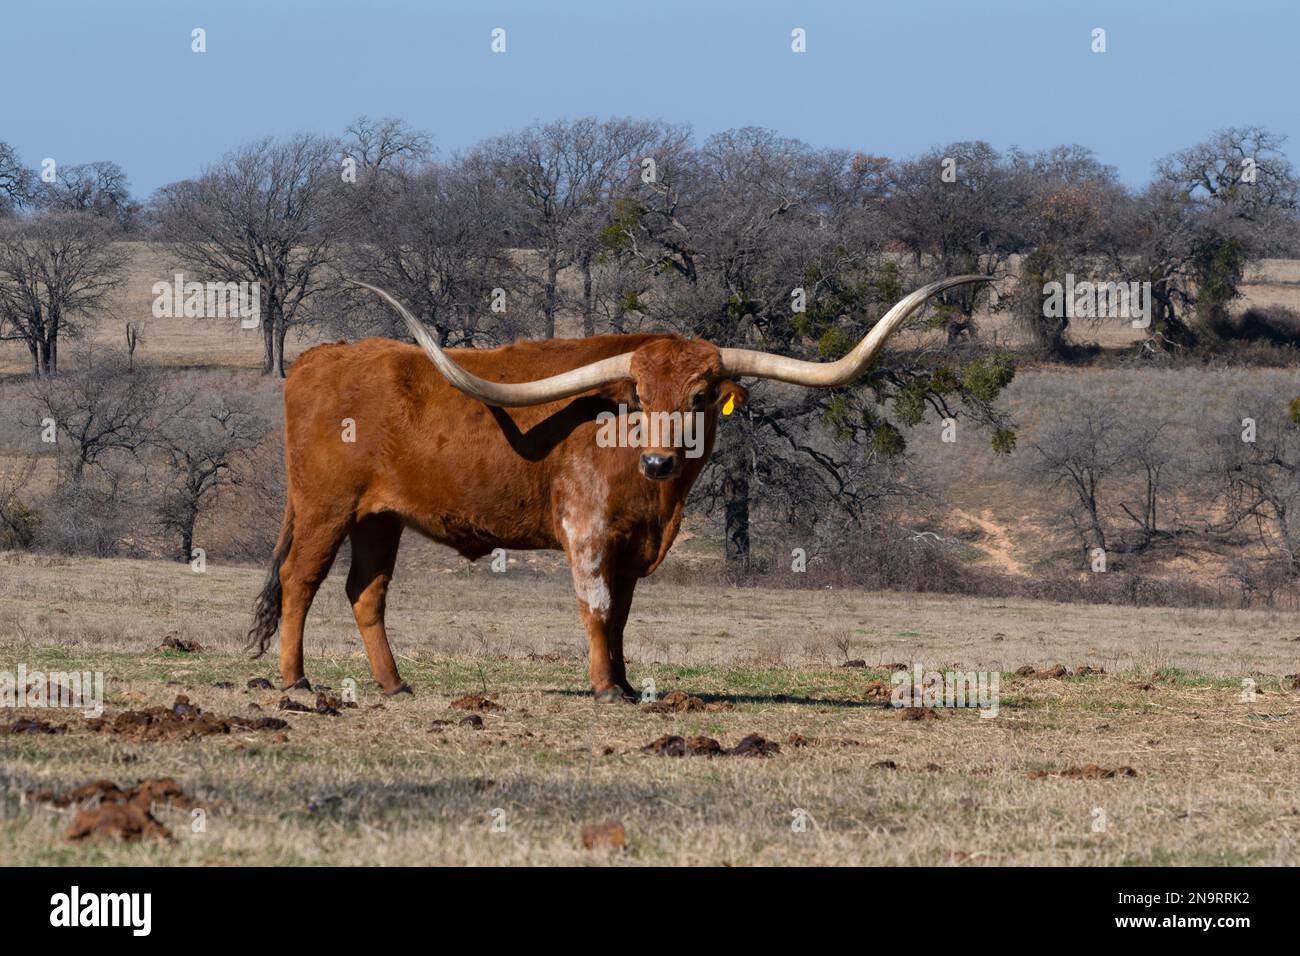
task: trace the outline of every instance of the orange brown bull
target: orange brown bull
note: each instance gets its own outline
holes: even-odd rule
[[[987,277],[962,276],[926,285],[900,301],[848,355],[834,363],[813,363],[666,334],[605,335],[579,340],[523,342],[494,349],[442,350],[421,323],[387,292],[361,282],[401,314],[419,347],[382,339],[314,347],[294,363],[284,388],[287,504],[268,580],[256,603],[248,644],[260,656],[280,630],[280,674],[285,687],[309,687],[303,664],[304,623],[311,603],[345,538],[352,544],[346,588],[373,674],[385,694],[409,692],[397,669],[385,630],[385,603],[403,531],[409,527],[476,560],[498,548],[565,551],[589,644],[589,678],[598,699],[636,699],[623,658],[623,635],[636,583],[660,566],[679,531],[686,498],[713,449],[720,407],[743,403],[748,396],[737,377],[768,378],[815,388],[849,383],[874,361],[888,336],[933,294]],[[600,434],[612,417],[679,413],[702,425],[694,455],[679,442],[609,444]]]

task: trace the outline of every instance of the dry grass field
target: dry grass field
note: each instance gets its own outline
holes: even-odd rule
[[[250,678],[275,678],[273,662],[240,656],[240,638],[260,571],[212,566],[203,574],[165,562],[69,560],[0,554],[0,669],[103,671],[107,720],[186,698],[206,715],[283,718],[289,727],[159,740],[95,732],[79,712],[51,709],[0,712],[0,727],[35,716],[66,733],[0,733],[0,864],[930,864],[1300,864],[1300,692],[1292,686],[1300,637],[1294,616],[1263,611],[1175,611],[859,592],[726,589],[652,580],[641,587],[627,634],[632,680],[697,696],[709,709],[655,714],[643,705],[596,705],[586,692],[582,640],[570,588],[561,575],[520,565],[499,576],[478,565],[446,572],[405,567],[389,605],[394,645],[415,696],[383,700],[370,680],[336,569],[308,619],[308,675],[336,693],[354,679],[358,704],[331,715],[310,712],[315,694],[246,688]],[[122,787],[157,777],[173,777],[193,803],[153,809],[171,840],[68,840],[78,809],[25,797],[107,779]],[[1000,672],[998,716],[945,708],[935,719],[905,719],[871,688],[889,684],[889,664]],[[656,755],[641,748],[665,735],[709,737],[729,749],[753,733],[780,746],[767,756]],[[584,849],[582,828],[609,821],[623,824],[623,850]],[[1057,664],[1105,673],[1018,677],[1023,664],[1044,671]],[[495,707],[473,713],[450,706],[461,695],[485,696]],[[166,636],[199,641],[200,651],[154,650]],[[1254,699],[1243,699],[1242,679],[1255,681]],[[278,710],[285,696],[309,711]],[[195,808],[204,811],[205,826],[194,833]],[[846,654],[868,666],[842,667]]]
[[[0,864],[797,864],[1054,865],[1300,863],[1300,628],[1293,614],[1264,610],[1178,610],[837,590],[730,588],[719,583],[716,533],[680,541],[659,575],[641,585],[629,625],[627,649],[633,683],[699,698],[693,709],[657,712],[644,705],[597,706],[586,691],[585,645],[570,584],[558,555],[520,555],[501,576],[426,544],[405,548],[389,608],[390,635],[414,697],[382,699],[373,686],[336,568],[308,619],[308,675],[331,696],[356,682],[357,705],[318,714],[316,694],[248,686],[254,679],[276,680],[274,660],[244,657],[241,640],[263,571],[214,561],[202,575],[179,563],[0,554],[0,670],[103,672],[106,727],[66,709],[0,710]],[[1049,531],[1060,502],[1026,485],[1013,457],[993,455],[985,439],[946,446],[929,424],[908,432],[917,470],[935,492],[936,526],[966,542],[973,561],[1017,576],[1047,565],[1065,545]],[[1295,391],[1294,369],[1072,370],[1040,367],[1020,375],[1005,398],[1027,440],[1056,407],[1077,400],[1066,379],[1143,410],[1162,394],[1181,394],[1179,428],[1237,415],[1234,395],[1246,386]],[[260,334],[205,320],[148,320],[137,358],[232,377],[278,416],[277,384],[259,381]],[[65,798],[100,779],[121,786],[172,777],[186,795],[151,811],[169,840],[70,840],[80,814],[105,808]],[[919,663],[928,669],[997,672],[1001,689],[997,717],[951,708],[908,720],[887,699],[893,665]],[[121,348],[123,319],[148,315],[151,285],[174,271],[159,248],[137,243],[120,297],[89,333],[96,348]],[[1268,260],[1247,277],[1245,304],[1300,305],[1300,263]],[[670,735],[727,751],[754,734],[778,746],[765,755],[663,755],[644,748]],[[615,821],[624,827],[622,850],[585,849],[583,827]],[[0,469],[27,454],[32,432],[13,422],[0,437]],[[0,349],[0,374],[16,403],[24,386],[25,354]],[[1122,325],[1078,331],[1108,347],[1125,346],[1134,332]],[[1186,553],[1177,559],[1213,581],[1221,555]],[[1005,342],[1015,339],[1004,315],[987,317],[980,334]],[[223,511],[201,530],[208,536],[242,529]],[[165,638],[199,642],[199,651],[158,650]],[[139,729],[149,709],[164,721],[157,736]],[[476,711],[451,706],[466,695],[489,701]],[[286,728],[252,729],[260,718],[287,721]],[[289,337],[289,358],[314,342]]]

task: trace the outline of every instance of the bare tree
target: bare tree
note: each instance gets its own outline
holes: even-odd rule
[[[8,143],[0,142],[0,218],[13,214],[15,210],[28,202],[31,188],[31,173],[21,162],[15,150]]]
[[[1136,478],[1137,500],[1132,504],[1121,500],[1120,508],[1136,527],[1137,539],[1128,545],[1128,550],[1138,551],[1150,547],[1157,538],[1174,530],[1168,527],[1162,528],[1162,496],[1167,495],[1171,472],[1178,464],[1178,457],[1170,435],[1175,423],[1168,419],[1158,420],[1138,418],[1127,423],[1122,439],[1122,458]]]
[[[134,368],[134,354],[138,345],[145,326],[145,321],[141,318],[129,318],[124,321],[124,330],[128,368]]]
[[[40,526],[40,515],[28,504],[27,495],[38,461],[35,456],[28,456],[18,465],[0,473],[0,548],[30,548],[35,540]]]
[[[927,264],[939,275],[970,273],[994,275],[1003,269],[1009,256],[1024,246],[1026,210],[1028,199],[1025,183],[998,152],[985,142],[960,142],[932,150],[915,159],[893,165],[887,175],[889,190],[888,219],[893,238],[911,253],[918,272]],[[977,287],[968,286],[945,294],[941,301],[947,307],[946,335],[950,343],[971,332]]]
[[[30,220],[12,220],[0,223],[0,340],[20,341],[28,347],[35,377],[51,376],[57,371],[60,335],[77,335],[82,318],[104,305],[107,294],[119,286],[126,253],[112,242],[112,234],[102,221],[85,212],[52,212],[39,214]]]
[[[344,138],[338,146],[342,157],[350,159],[356,164],[359,182],[368,174],[388,170],[398,170],[424,162],[429,158],[432,147],[431,138],[425,133],[413,129],[403,120],[390,117],[373,120],[363,115],[348,126]]]
[[[189,561],[193,555],[195,527],[207,504],[222,487],[240,483],[239,468],[243,458],[261,442],[269,426],[249,402],[241,397],[219,394],[203,396],[193,394],[181,400],[152,434],[150,442],[164,454],[168,478],[156,507],[162,529],[179,539],[178,560]],[[170,392],[176,396],[180,391],[174,386]]]
[[[593,263],[600,249],[599,232],[609,218],[609,210],[623,183],[640,169],[633,165],[660,134],[655,124],[629,120],[601,121],[593,117],[542,124],[486,142],[478,152],[494,168],[515,209],[509,221],[518,231],[517,243],[535,252],[539,263],[522,263],[517,278],[535,301],[543,318],[545,337],[555,337],[556,317],[563,304],[559,282],[560,271],[577,264],[583,280],[582,307],[585,329],[594,329]]]
[[[1284,397],[1274,393],[1256,391],[1243,398],[1241,406],[1254,424],[1250,429],[1234,430],[1219,437],[1213,468],[1221,482],[1222,520],[1211,524],[1211,531],[1222,533],[1241,527],[1253,528],[1261,545],[1278,559],[1284,573],[1291,578],[1300,573],[1300,398],[1293,399],[1288,410]]]
[[[496,316],[489,310],[489,293],[499,280],[505,253],[502,244],[500,197],[489,174],[473,157],[376,172],[363,207],[358,209],[350,227],[357,239],[339,268],[388,288],[404,300],[445,345],[468,345],[492,341],[493,329],[484,323],[485,316]],[[357,295],[355,288],[346,285],[332,295],[330,324],[346,334],[379,333],[406,339],[405,329],[387,309],[376,309],[370,295]]]
[[[175,243],[183,259],[206,280],[229,282],[247,281],[260,284],[264,346],[263,373],[285,375],[284,344],[288,330],[306,319],[305,305],[325,286],[326,269],[342,220],[337,184],[341,174],[335,163],[337,148],[333,141],[304,134],[282,141],[264,139],[229,154],[197,179],[172,184],[161,189],[155,209],[164,238]]]
[[[32,385],[31,396],[40,418],[53,420],[60,444],[65,450],[65,477],[74,488],[81,486],[88,470],[103,465],[108,457],[116,453],[134,456],[151,441],[154,416],[161,400],[158,375],[154,370],[140,366],[131,371],[119,358],[88,357],[84,367],[53,379],[43,379]]]
[[[1065,490],[1070,503],[1068,512],[1085,553],[1091,548],[1107,549],[1107,522],[1102,495],[1103,486],[1116,477],[1124,462],[1124,444],[1121,434],[1121,412],[1110,404],[1084,399],[1058,418],[1031,444],[1039,456],[1035,470],[1052,485]]]
[[[94,215],[119,230],[128,231],[136,225],[140,206],[131,199],[128,176],[117,163],[101,161],[85,164],[58,167],[56,176],[51,183],[33,178],[34,185],[31,189],[32,204],[39,209],[64,212],[80,212]]]

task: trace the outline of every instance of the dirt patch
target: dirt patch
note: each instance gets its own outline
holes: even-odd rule
[[[889,699],[892,693],[892,689],[890,685],[881,679],[874,679],[866,684],[864,688],[864,697],[868,699]]]
[[[866,661],[862,659],[855,659],[851,660],[847,660],[839,666],[843,668],[865,668],[868,666]]]
[[[1049,777],[1058,777],[1066,779],[1108,779],[1118,777],[1134,777],[1138,775],[1134,768],[1127,766],[1123,766],[1116,768],[1107,768],[1091,763],[1081,767],[1068,767],[1059,769],[1034,771],[1029,774],[1030,779],[1041,779]]]
[[[153,805],[160,804],[183,810],[193,809],[197,804],[181,787],[173,777],[140,779],[133,787],[122,789],[110,780],[95,780],[58,796],[51,790],[27,792],[27,799],[61,808],[78,807],[78,813],[64,837],[71,842],[111,840],[137,842],[145,839],[167,841],[172,839],[171,832],[152,815]]]
[[[643,752],[661,756],[722,756],[763,757],[779,753],[781,746],[754,733],[745,737],[733,748],[725,750],[716,739],[705,736],[684,737],[677,735],[664,735],[639,749]],[[796,738],[804,743],[793,743],[792,746],[804,746],[808,741],[798,735],[793,735],[792,740]]]
[[[1006,526],[998,522],[992,509],[985,509],[980,517],[960,509],[954,509],[953,514],[959,519],[977,528],[986,540],[972,544],[981,551],[1003,572],[1009,575],[1026,575],[1026,569],[1022,562],[1015,556],[1015,548]]]
[[[265,678],[251,678],[246,685],[247,689],[254,690],[269,690],[274,689],[272,683]]]
[[[701,698],[692,696],[680,691],[671,691],[657,701],[643,705],[642,710],[647,713],[669,713],[698,711],[715,712],[734,710],[734,705],[729,701],[704,702]]]
[[[345,703],[338,697],[322,691],[318,691],[314,705],[310,705],[294,700],[286,695],[280,698],[277,704],[277,710],[302,713],[313,713],[331,716],[340,716],[342,707],[356,707],[356,703]]]
[[[750,734],[745,737],[733,748],[727,752],[727,756],[756,757],[765,757],[780,753],[780,745],[774,741],[770,741],[757,734]]]
[[[1098,676],[1107,673],[1104,668],[1085,665],[1072,669],[1062,664],[1058,664],[1050,668],[1038,669],[1032,665],[1023,665],[1014,672],[1015,676],[1039,679],[1059,679],[1072,676]]]
[[[185,653],[192,653],[204,651],[203,646],[196,641],[180,638],[173,635],[167,635],[160,644],[152,649],[157,652],[174,651]]]
[[[137,842],[145,839],[169,842],[172,838],[171,832],[154,818],[149,810],[139,805],[131,803],[121,804],[114,803],[80,811],[65,836],[68,841],[75,842],[88,839],[96,842],[106,840]]]
[[[801,748],[813,746],[820,747],[855,747],[862,746],[862,742],[852,738],[837,736],[829,736],[809,738],[797,733],[791,733],[786,742],[790,747]]]
[[[67,725],[57,724],[51,724],[41,719],[32,717],[33,718],[20,718],[7,725],[0,725],[0,734],[63,734],[67,732]]]
[[[898,710],[899,719],[904,720],[936,720],[941,718],[936,709],[931,707],[905,707]]]
[[[582,828],[581,839],[583,847],[588,850],[622,851],[625,847],[626,837],[624,825],[620,822],[606,822],[604,823],[587,825]]]
[[[449,704],[452,708],[470,711],[495,711],[503,709],[501,705],[486,696],[474,694],[468,694],[455,699]]]
[[[665,735],[640,748],[644,752],[664,756],[715,756],[722,755],[726,752],[717,740],[704,736],[694,736],[687,738],[675,735]]]
[[[190,702],[187,695],[177,695],[172,707],[157,707],[120,713],[112,718],[102,717],[85,720],[85,726],[89,731],[146,742],[181,741],[240,730],[250,731],[283,730],[290,726],[282,719],[269,717],[251,718],[207,714]]]

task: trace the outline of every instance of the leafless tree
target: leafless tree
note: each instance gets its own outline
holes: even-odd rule
[[[918,272],[926,262],[938,275],[973,274],[997,275],[1004,267],[1009,256],[1024,246],[1028,195],[1024,178],[1016,175],[1004,157],[985,142],[959,142],[931,150],[916,159],[894,164],[887,172],[889,191],[888,220],[893,238],[912,255]],[[974,304],[980,289],[970,286],[948,293],[941,301],[948,307],[945,330],[950,343],[972,331]]]
[[[134,368],[134,355],[146,322],[141,318],[129,318],[124,321],[124,330],[128,368]]]
[[[577,264],[582,272],[583,290],[581,306],[585,329],[594,327],[593,263],[599,251],[599,233],[624,182],[641,172],[637,164],[661,133],[655,124],[629,120],[600,120],[590,117],[535,126],[486,142],[477,152],[495,171],[515,210],[508,221],[516,231],[514,244],[532,250],[540,262],[522,262],[516,279],[537,303],[547,339],[555,336],[557,316],[563,304],[559,282],[560,271]]]
[[[359,180],[375,172],[401,169],[424,162],[429,158],[432,147],[431,138],[425,133],[411,128],[403,119],[389,117],[373,120],[363,115],[347,127],[345,138],[338,144],[341,157],[350,158],[356,163]]]
[[[28,548],[32,546],[40,527],[40,516],[28,501],[28,491],[39,460],[34,456],[28,456],[18,464],[0,472],[0,548]]]
[[[1174,424],[1170,419],[1153,420],[1138,416],[1126,423],[1122,438],[1122,459],[1136,480],[1137,500],[1132,503],[1121,501],[1120,508],[1136,527],[1137,539],[1128,546],[1128,550],[1141,550],[1151,546],[1158,537],[1175,529],[1162,527],[1163,503],[1169,492],[1170,472],[1178,466],[1178,455],[1171,437]]]
[[[74,488],[82,485],[89,469],[103,466],[109,455],[120,454],[134,456],[150,442],[161,397],[160,382],[155,370],[145,367],[128,368],[125,362],[116,357],[88,356],[82,367],[75,371],[34,383],[30,394],[40,420],[53,419],[64,455],[65,477]]]
[[[496,328],[483,320],[496,315],[489,308],[490,290],[498,283],[503,265],[500,195],[492,186],[491,178],[472,157],[448,162],[413,165],[374,172],[364,207],[358,208],[350,226],[356,239],[339,270],[376,283],[397,293],[446,345],[491,344]],[[379,332],[404,339],[407,334],[388,309],[375,307],[372,297],[344,284],[332,294],[329,325],[349,335]]]
[[[124,170],[117,163],[102,161],[85,164],[57,167],[55,179],[48,183],[34,177],[31,192],[32,202],[35,208],[63,212],[79,212],[94,215],[119,230],[128,231],[136,225],[140,207],[131,197],[129,180]]]
[[[1107,521],[1103,500],[1103,487],[1113,480],[1124,465],[1124,444],[1121,432],[1121,411],[1112,405],[1101,401],[1084,399],[1044,429],[1032,446],[1037,453],[1036,471],[1052,485],[1064,489],[1069,501],[1068,512],[1085,553],[1091,548],[1107,549]]]
[[[12,214],[15,210],[28,202],[30,196],[31,182],[31,173],[22,163],[13,147],[7,143],[0,142],[0,219]]]
[[[267,432],[268,424],[246,399],[222,393],[182,395],[181,386],[175,382],[168,391],[176,402],[150,437],[150,444],[161,451],[164,457],[167,477],[156,507],[161,528],[179,539],[178,560],[189,561],[193,555],[195,527],[207,504],[220,489],[240,481],[239,468],[245,456],[258,446]]]
[[[1300,573],[1300,398],[1293,399],[1288,409],[1285,397],[1272,392],[1257,391],[1242,398],[1241,406],[1254,422],[1253,435],[1245,430],[1228,432],[1219,437],[1212,467],[1219,477],[1222,489],[1218,500],[1223,506],[1223,519],[1210,524],[1213,532],[1222,533],[1241,527],[1253,529],[1263,547],[1278,559],[1285,574],[1292,577]]]
[[[173,243],[187,264],[207,281],[260,283],[265,374],[285,375],[284,344],[288,330],[307,319],[306,307],[327,281],[326,267],[343,221],[337,184],[342,175],[335,163],[338,147],[331,140],[302,134],[279,142],[268,138],[235,150],[196,179],[172,184],[160,190],[155,210],[164,239]]]
[[[57,370],[60,335],[76,335],[84,318],[103,305],[108,294],[119,286],[126,256],[121,247],[112,243],[112,234],[103,221],[85,212],[44,212],[28,220],[0,221],[0,340],[20,341],[28,348],[35,377],[52,376]]]

